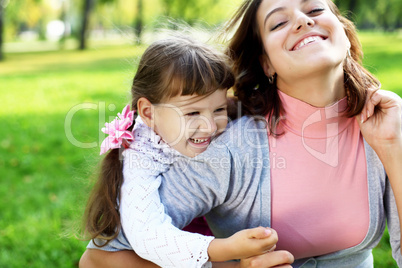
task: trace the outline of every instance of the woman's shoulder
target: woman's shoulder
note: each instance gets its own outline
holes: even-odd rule
[[[226,129],[215,142],[226,144],[230,148],[255,147],[268,142],[267,133],[267,124],[265,118],[258,116],[244,116],[236,120],[231,121]]]
[[[205,162],[216,161],[217,158],[221,161],[226,161],[230,162],[234,158],[247,154],[248,155],[253,155],[261,153],[268,153],[268,139],[265,119],[261,118],[248,116],[244,116],[236,120],[231,121],[225,131],[221,135],[211,142],[207,150],[193,158],[187,159],[188,161]]]

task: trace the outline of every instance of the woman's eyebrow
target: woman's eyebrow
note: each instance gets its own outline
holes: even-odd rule
[[[264,20],[264,28],[266,23],[266,22],[271,15],[276,12],[281,11],[285,9],[284,7],[279,7],[277,8],[276,8],[269,12],[266,16]],[[312,0],[301,0],[301,4],[303,4],[310,1]]]
[[[285,9],[284,7],[279,7],[277,8],[276,8],[269,12],[266,16],[264,20],[264,28],[266,23],[266,22],[271,15],[277,12],[281,11]]]

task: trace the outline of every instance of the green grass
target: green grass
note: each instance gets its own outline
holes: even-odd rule
[[[0,193],[1,198],[0,207],[0,267],[75,267],[87,243],[76,238],[77,229],[91,184],[91,176],[100,158],[98,154],[100,148],[94,147],[84,149],[74,145],[74,140],[86,144],[99,143],[101,126],[123,108],[128,101],[130,85],[135,69],[136,57],[143,51],[144,47],[120,46],[89,50],[84,52],[74,51],[23,53],[7,54],[5,62],[0,63],[0,127],[0,172],[1,176]],[[365,54],[365,65],[383,82],[383,88],[402,94],[401,68],[402,56],[401,37],[376,33],[361,33]],[[376,267],[396,267],[391,257],[388,243],[384,238],[375,252]],[[71,128],[65,129],[65,124],[70,122],[71,117]]]
[[[0,115],[1,128],[0,135],[0,172],[1,176],[0,193],[2,197],[0,204],[0,243],[2,249],[0,253],[0,267],[75,267],[87,243],[74,238],[88,193],[90,183],[89,178],[98,161],[98,148],[83,149],[75,146],[68,140],[72,133],[74,140],[84,143],[98,142],[100,129],[105,120],[99,123],[97,119],[116,115],[116,110],[120,110],[128,100],[130,84],[134,73],[135,61],[134,57],[140,54],[143,48],[120,47],[82,52],[74,51],[18,54],[9,54],[6,61],[0,64],[0,94],[1,98]],[[65,122],[68,115],[72,115],[71,130],[66,135]],[[92,109],[78,109],[72,113],[77,105]],[[117,107],[113,112],[108,109],[111,104]],[[92,106],[82,106],[84,102]]]

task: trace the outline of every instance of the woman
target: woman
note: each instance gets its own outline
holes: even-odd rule
[[[238,77],[235,90],[246,114],[266,117],[268,127],[251,117],[243,117],[227,130],[215,144],[199,157],[199,166],[176,163],[171,170],[186,168],[186,180],[193,179],[192,184],[176,178],[169,180],[169,171],[164,175],[166,179],[160,190],[162,200],[177,226],[182,227],[194,217],[206,214],[209,223],[216,236],[227,236],[240,229],[269,225],[278,232],[277,250],[239,262],[240,267],[270,267],[289,264],[295,256],[294,267],[373,267],[371,250],[381,238],[387,217],[394,259],[402,266],[400,247],[400,228],[396,204],[401,208],[402,186],[401,169],[398,159],[402,158],[401,101],[393,93],[367,90],[379,88],[379,82],[360,65],[361,49],[352,23],[340,15],[335,5],[329,0],[258,0],[244,2],[235,16],[230,28],[241,22],[230,42],[228,52],[235,62],[234,67]],[[102,258],[103,264],[110,264],[116,267],[128,258],[135,268],[140,262],[133,252],[107,253],[89,249],[84,255],[82,263],[90,268],[91,260]],[[171,191],[178,184],[194,191],[191,200]],[[212,177],[221,179],[221,184],[208,187],[194,187],[200,179],[204,185]],[[169,206],[176,207],[179,202],[186,204],[181,211],[169,211]],[[397,198],[395,203],[389,181]]]

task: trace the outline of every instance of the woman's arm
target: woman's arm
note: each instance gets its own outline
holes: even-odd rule
[[[137,267],[146,268],[159,268],[159,266],[149,261],[145,260],[140,257],[133,251],[128,251],[128,250],[112,252],[95,249],[87,249],[82,256],[79,262],[79,268],[139,268]]]
[[[400,227],[402,230],[402,166],[401,162],[402,156],[402,125],[401,121],[402,115],[402,101],[400,97],[394,93],[382,90],[379,90],[375,92],[371,92],[361,116],[358,116],[358,118],[363,136],[369,144],[375,151],[380,159],[385,169],[393,191],[398,212]]]
[[[157,265],[142,259],[133,251],[126,251],[110,252],[94,249],[87,249],[82,256],[79,263],[79,268],[139,268],[137,267],[146,268],[160,268]],[[290,264],[294,261],[293,255],[286,251],[272,251],[259,256],[241,260],[240,262],[221,262],[213,263],[213,268],[250,268],[254,267],[263,268],[268,268],[272,267],[281,268],[291,268]]]

